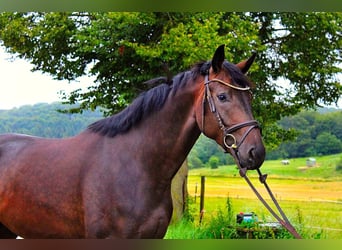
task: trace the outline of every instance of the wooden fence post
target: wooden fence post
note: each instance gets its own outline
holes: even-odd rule
[[[204,205],[205,189],[205,176],[201,176],[201,182],[200,199],[200,221],[199,221],[201,224],[204,214],[205,210],[204,209]]]

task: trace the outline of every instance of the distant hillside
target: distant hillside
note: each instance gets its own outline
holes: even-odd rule
[[[268,159],[287,158],[293,158],[310,156],[327,155],[334,154],[342,152],[342,109],[330,109],[326,108],[315,111],[303,111],[294,116],[283,118],[279,123],[284,129],[295,129],[298,133],[297,137],[294,141],[282,143],[277,149],[271,152],[268,152]]]
[[[91,123],[102,118],[102,113],[98,111],[93,112],[85,111],[81,114],[66,114],[58,112],[57,110],[62,110],[67,109],[70,107],[59,103],[48,104],[44,103],[23,106],[22,107],[9,110],[0,110],[0,133],[22,133],[44,137],[59,138],[72,136],[78,134],[88,126]]]
[[[341,111],[342,111],[342,109],[338,108],[330,107],[321,107],[323,108],[318,108],[317,111],[318,113],[323,114],[332,112]]]

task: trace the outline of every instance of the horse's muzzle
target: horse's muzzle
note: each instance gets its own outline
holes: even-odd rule
[[[238,151],[237,154],[236,154],[241,167],[250,170],[252,170],[260,168],[263,163],[265,159],[265,148],[263,144],[256,146],[251,146],[243,153]],[[241,147],[241,151],[243,151],[242,149]]]

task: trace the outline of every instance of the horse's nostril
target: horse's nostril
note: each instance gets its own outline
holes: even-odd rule
[[[254,161],[255,157],[255,149],[253,146],[249,151],[249,161],[252,162]]]
[[[256,160],[255,162],[256,156],[256,152],[254,147],[253,147],[249,150],[248,155],[248,160],[249,168],[254,168],[255,166],[254,167]]]

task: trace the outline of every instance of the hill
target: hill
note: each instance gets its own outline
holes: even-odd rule
[[[22,106],[22,107],[9,110],[0,110],[0,133],[21,133],[43,137],[58,138],[73,136],[85,129],[89,124],[101,118],[103,114],[99,111],[85,111],[81,114],[66,114],[57,111],[71,108],[60,103],[47,104],[45,103],[39,103],[39,104]]]

